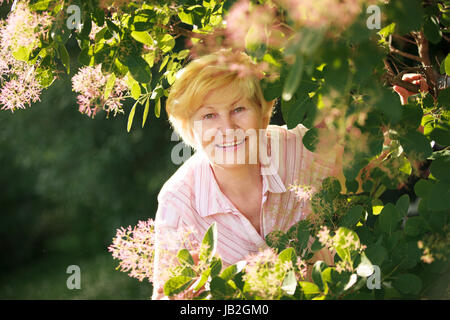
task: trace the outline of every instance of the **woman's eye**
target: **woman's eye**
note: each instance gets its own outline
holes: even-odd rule
[[[203,119],[212,119],[214,116],[214,114],[207,114],[203,116]]]
[[[240,106],[241,107],[238,107],[233,110],[235,113],[240,112],[244,110],[245,110],[245,108]]]

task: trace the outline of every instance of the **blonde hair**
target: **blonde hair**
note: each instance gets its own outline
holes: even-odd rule
[[[260,108],[262,116],[267,116],[269,122],[272,113],[275,100],[269,102],[265,100],[259,82],[258,76],[252,73],[256,68],[249,56],[242,52],[234,52],[223,49],[218,52],[206,55],[192,61],[184,68],[177,73],[176,79],[170,90],[168,98],[166,102],[166,110],[169,121],[177,134],[182,138],[185,143],[195,149],[196,145],[192,132],[190,120],[193,115],[201,106],[205,98],[211,91],[230,85],[234,85],[239,90],[241,95]]]

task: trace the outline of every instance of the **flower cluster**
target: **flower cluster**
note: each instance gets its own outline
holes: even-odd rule
[[[316,28],[325,27],[331,25],[343,27],[347,26],[353,22],[356,17],[361,11],[362,0],[317,0],[313,1],[305,0],[276,0],[275,2],[279,4],[285,8],[293,21],[298,25]]]
[[[147,221],[139,221],[138,225],[133,228],[129,225],[127,229],[123,228],[118,229],[112,243],[108,248],[109,252],[111,252],[114,259],[120,260],[118,268],[124,272],[128,272],[130,277],[136,278],[141,282],[144,278],[152,282],[153,275],[154,247],[155,241],[154,222],[151,218]]]
[[[112,75],[104,75],[101,69],[101,64],[94,67],[89,66],[81,68],[78,72],[72,79],[72,86],[74,91],[80,93],[77,98],[80,112],[94,118],[95,114],[101,109],[105,110],[108,114],[113,111],[114,116],[118,113],[123,113],[122,102],[125,98],[124,96],[128,89],[126,81],[124,78],[117,78],[109,96],[106,100],[104,96],[107,82]]]
[[[341,257],[341,261],[336,262],[336,271],[340,272],[346,271],[353,272],[354,268],[353,263],[351,259],[351,253],[356,252],[360,255],[367,247],[361,243],[358,237],[355,233],[343,228],[338,229],[338,230],[334,236],[332,236],[330,230],[326,226],[322,226],[318,234],[318,238],[320,243],[333,252],[337,252],[342,254],[343,251],[346,255]]]
[[[316,191],[316,190],[313,186],[303,185],[299,185],[293,184],[288,187],[288,190],[294,192],[296,197],[300,201],[309,201],[313,195]]]
[[[431,264],[436,260],[447,261],[450,254],[450,234],[448,231],[448,224],[443,227],[443,233],[437,233],[429,234],[425,235],[423,239],[418,242],[418,248],[424,251],[422,255],[421,259],[424,263]]]
[[[282,284],[285,277],[288,271],[293,270],[294,267],[292,261],[286,262],[282,262],[274,250],[269,248],[249,256],[247,259],[247,264],[245,268],[245,274],[243,275],[243,279],[248,287],[250,293],[254,294],[264,299],[276,299],[283,295]]]
[[[37,47],[40,42],[40,37],[44,36],[48,31],[54,19],[47,13],[36,13],[29,10],[27,1],[19,1],[6,20],[0,23],[0,41],[2,44],[0,51],[0,81],[1,85],[0,96],[0,100],[1,110],[9,110],[12,112],[17,109],[23,109],[35,102],[39,101],[41,92],[43,88],[40,83],[37,77],[36,68],[38,61],[34,64],[16,59],[17,56],[25,60],[30,53]]]

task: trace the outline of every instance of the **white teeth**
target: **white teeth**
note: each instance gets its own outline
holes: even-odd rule
[[[238,145],[244,142],[245,140],[245,139],[240,142],[233,142],[220,145],[217,145],[217,146],[225,148],[226,147],[230,147]]]

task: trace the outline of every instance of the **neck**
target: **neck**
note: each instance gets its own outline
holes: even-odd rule
[[[233,195],[237,197],[241,197],[246,194],[248,195],[249,191],[254,189],[262,185],[262,179],[260,169],[260,164],[258,163],[256,164],[239,166],[232,168],[225,168],[215,165],[211,165],[214,175],[219,186],[222,191],[227,195]]]

